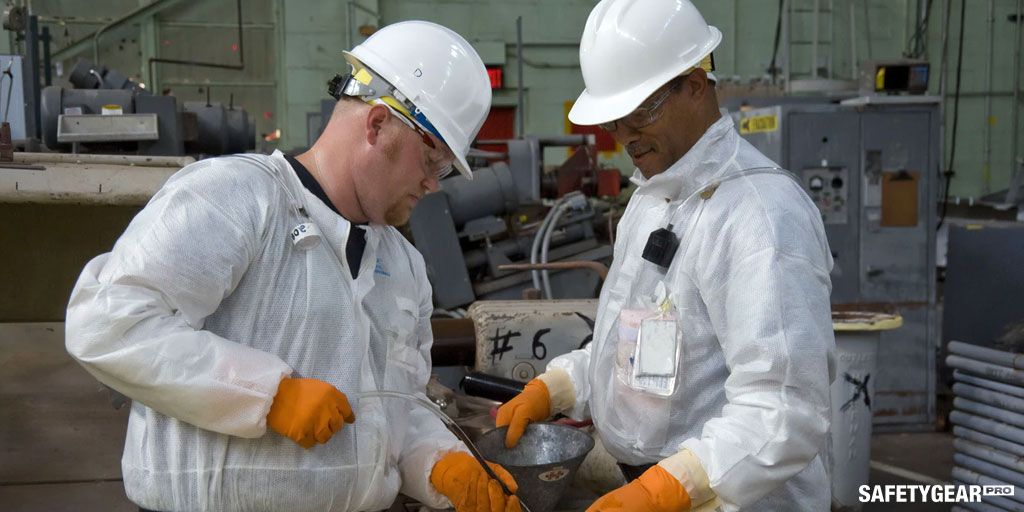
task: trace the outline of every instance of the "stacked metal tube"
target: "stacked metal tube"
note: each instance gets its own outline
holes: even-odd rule
[[[992,511],[1024,511],[1024,354],[1016,354],[954,341],[948,344],[947,365],[954,369],[954,409],[950,416],[955,437],[953,478],[956,483],[964,485],[1011,485],[1015,487],[1013,497],[982,497],[983,503],[958,504],[965,510]]]

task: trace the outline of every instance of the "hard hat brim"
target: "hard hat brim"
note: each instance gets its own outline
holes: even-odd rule
[[[573,124],[584,126],[601,124],[617,120],[631,113],[659,88],[677,76],[696,66],[720,44],[722,37],[721,33],[715,26],[709,26],[712,37],[698,54],[697,58],[679,62],[678,66],[668,68],[662,73],[654,76],[640,84],[632,88],[613,95],[595,96],[586,89],[581,93],[568,114],[568,118]]]

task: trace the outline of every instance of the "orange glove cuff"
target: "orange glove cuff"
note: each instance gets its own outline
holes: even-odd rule
[[[666,512],[687,510],[691,508],[691,499],[682,483],[660,466],[656,465],[646,471],[637,479],[642,487],[647,490],[653,503],[657,510]]]

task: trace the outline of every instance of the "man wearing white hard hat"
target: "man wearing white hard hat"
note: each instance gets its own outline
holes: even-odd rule
[[[620,463],[629,483],[595,501],[590,511],[668,511],[689,510],[822,511],[830,508],[830,488],[827,468],[830,408],[829,386],[834,377],[834,341],[830,319],[831,256],[819,212],[793,178],[740,137],[729,117],[720,115],[714,85],[708,78],[712,54],[722,37],[687,0],[603,0],[591,12],[581,40],[580,61],[586,87],[568,116],[577,125],[600,125],[625,147],[637,168],[631,181],[638,185],[619,224],[613,263],[601,293],[592,344],[557,358],[520,394],[499,410],[498,424],[511,426],[505,444],[514,446],[526,425],[560,412],[577,419],[592,418],[605,447]]]
[[[100,381],[133,400],[121,468],[128,497],[145,511],[373,511],[389,508],[399,491],[431,507],[470,512],[513,512],[520,506],[431,412],[405,401],[368,396],[368,392],[395,391],[425,399],[424,390],[430,371],[432,297],[422,258],[393,226],[405,223],[416,201],[453,167],[470,179],[466,152],[489,111],[491,95],[485,65],[460,35],[433,23],[413,21],[386,26],[346,55],[348,72],[330,81],[330,93],[340,100],[323,133],[310,150],[294,158],[282,154],[233,156],[199,161],[174,174],[132,222],[110,252],[89,261],[75,286],[67,312],[67,350]],[[511,493],[517,484],[499,465],[491,466]]]

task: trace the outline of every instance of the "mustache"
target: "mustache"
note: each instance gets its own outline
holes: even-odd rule
[[[641,147],[639,143],[635,142],[630,142],[632,143],[627,144],[626,149],[629,155],[634,157],[642,153],[648,152],[652,148],[647,148]]]

